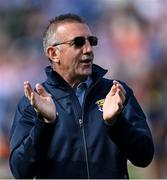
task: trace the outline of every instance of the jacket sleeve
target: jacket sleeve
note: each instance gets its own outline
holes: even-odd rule
[[[126,85],[126,93],[127,91],[126,99],[122,113],[118,116],[115,122],[111,125],[107,125],[107,129],[110,137],[117,145],[126,158],[130,160],[132,164],[133,164],[140,167],[145,167],[149,165],[152,160],[154,152],[154,147],[151,132],[148,125],[146,121],[146,118],[132,91],[133,90],[129,89]]]
[[[53,132],[54,126],[54,124],[50,124],[46,123],[39,119],[36,113],[33,108],[29,103],[27,99],[24,97],[19,104],[16,111],[13,123],[11,130],[10,139],[10,156],[9,161],[10,167],[14,177],[18,179],[27,178],[34,178],[37,174],[39,170],[39,164],[42,163],[42,158],[46,152]]]

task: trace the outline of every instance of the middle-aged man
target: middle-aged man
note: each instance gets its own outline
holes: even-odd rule
[[[131,161],[134,165],[141,167],[146,167],[152,160],[154,151],[151,133],[147,124],[145,116],[136,99],[131,89],[124,83],[119,81],[106,79],[103,77],[107,71],[98,66],[93,63],[94,56],[93,47],[97,45],[98,39],[93,35],[85,21],[75,14],[66,14],[56,17],[51,21],[46,30],[43,40],[44,50],[51,63],[46,69],[47,80],[41,84],[37,83],[34,91],[28,81],[24,81],[24,89],[25,95],[18,104],[11,132],[10,157],[10,168],[15,178],[69,178],[104,178],[128,178],[127,164],[127,160]]]

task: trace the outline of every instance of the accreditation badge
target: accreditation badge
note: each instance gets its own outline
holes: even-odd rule
[[[95,102],[97,103],[94,104],[97,104],[99,111],[103,112],[101,111],[103,111],[103,106],[105,99],[101,99]]]

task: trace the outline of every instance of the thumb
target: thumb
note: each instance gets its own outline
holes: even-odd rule
[[[50,96],[48,92],[47,94],[47,92],[41,84],[37,83],[35,86],[36,89],[38,94],[44,97]]]

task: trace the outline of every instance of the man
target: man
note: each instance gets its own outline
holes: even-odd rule
[[[74,14],[65,14],[55,18],[48,26],[43,39],[44,50],[52,65],[46,68],[47,79],[43,84],[36,84],[34,91],[28,81],[24,81],[24,88],[25,96],[21,99],[16,112],[14,122],[11,131],[11,141],[10,164],[11,170],[15,178],[94,178],[128,178],[127,165],[127,160],[130,160],[135,166],[146,167],[151,162],[153,155],[153,144],[151,134],[144,114],[131,90],[125,83],[103,78],[107,71],[96,65],[93,65],[93,46],[97,45],[98,41],[97,37],[93,36],[87,24],[78,16]]]

